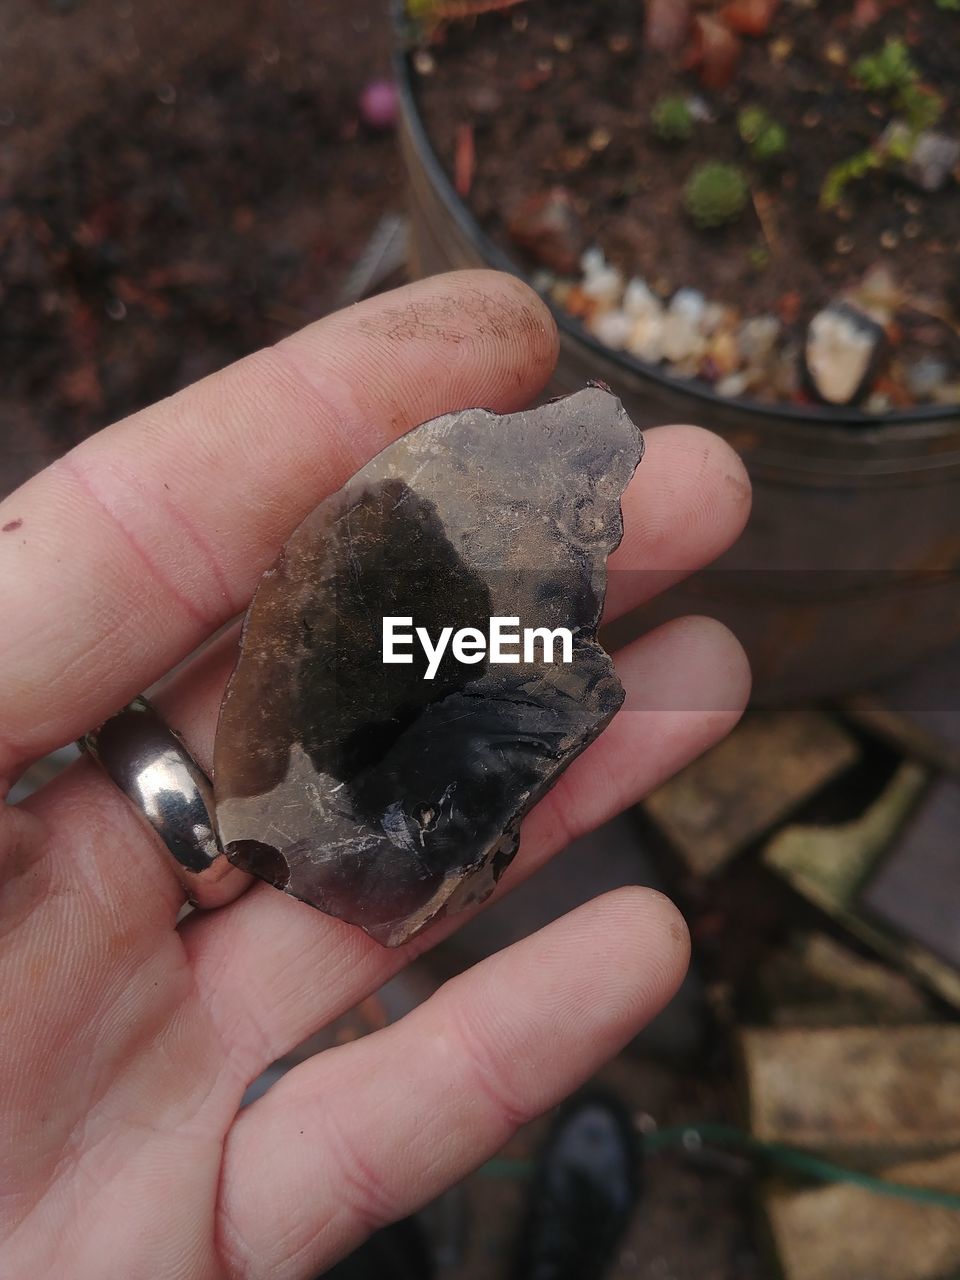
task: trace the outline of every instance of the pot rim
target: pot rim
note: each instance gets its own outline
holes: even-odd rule
[[[601,358],[620,365],[633,376],[651,381],[672,392],[727,411],[733,410],[752,420],[786,420],[792,425],[802,425],[805,431],[821,431],[834,438],[836,427],[853,428],[858,439],[867,442],[874,438],[889,443],[934,439],[957,433],[959,406],[918,406],[879,417],[851,407],[825,407],[814,411],[802,406],[787,404],[764,404],[750,397],[722,397],[701,381],[676,378],[633,356],[604,346],[569,314],[537,291],[552,313],[562,334],[577,340]],[[393,62],[405,126],[428,175],[451,217],[492,267],[516,275],[533,288],[529,274],[487,234],[453,186],[435,150],[417,105],[409,51],[404,44],[404,0],[395,0],[392,6],[395,41]]]

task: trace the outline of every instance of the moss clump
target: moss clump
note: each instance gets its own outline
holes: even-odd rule
[[[767,163],[779,159],[787,150],[788,136],[784,127],[759,106],[749,106],[739,112],[737,123],[740,136],[749,148],[752,158],[759,163]]]
[[[684,206],[695,225],[702,229],[716,228],[734,222],[744,210],[749,198],[749,188],[745,174],[739,167],[716,161],[710,161],[701,165],[692,172],[684,188]]]
[[[686,99],[681,96],[663,96],[655,102],[651,111],[651,122],[655,133],[663,142],[678,143],[686,142],[692,135],[694,124],[694,117]]]

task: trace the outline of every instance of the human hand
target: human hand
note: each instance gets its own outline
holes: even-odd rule
[[[238,1116],[244,1088],[271,1062],[364,998],[459,922],[453,918],[396,952],[259,882],[229,906],[176,923],[184,891],[128,800],[85,759],[22,805],[0,812],[0,1277],[83,1280],[291,1280],[312,1276],[356,1246],[369,1231],[422,1205],[499,1149],[518,1124],[559,1102],[635,1034],[672,995],[687,965],[687,933],[675,908],[653,891],[625,888],[596,900],[454,980],[398,1024],[304,1062]],[[299,520],[397,434],[439,413],[478,404],[508,413],[537,396],[557,356],[554,324],[538,299],[514,278],[476,271],[428,280],[330,317],[90,439],[0,503],[0,581],[4,582],[3,661],[0,665],[0,773],[5,791],[27,763],[92,727],[169,670],[247,603],[259,578]],[[741,712],[749,685],[744,655],[727,630],[702,618],[663,626],[616,655],[627,698],[623,711],[525,820],[521,850],[497,892],[506,892],[574,838],[629,805],[727,732]],[[645,459],[624,497],[625,538],[610,568],[655,571],[611,574],[607,618],[717,556],[740,532],[750,501],[742,464],[721,440],[692,426],[650,430]],[[209,768],[217,710],[236,652],[233,632],[175,674],[156,701],[202,764]]]

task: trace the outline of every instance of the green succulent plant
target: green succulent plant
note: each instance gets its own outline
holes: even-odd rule
[[[785,128],[762,107],[754,105],[743,108],[739,113],[737,123],[741,139],[748,145],[752,158],[760,163],[764,163],[777,159],[785,153],[788,143],[788,136]]]
[[[694,125],[694,117],[686,99],[680,95],[663,96],[655,102],[651,111],[651,123],[656,134],[663,142],[676,143],[685,142],[691,137]]]
[[[888,38],[880,50],[862,56],[853,64],[852,73],[854,78],[862,88],[875,92],[887,92],[903,88],[919,79],[919,74],[912,60],[906,44],[901,38]]]
[[[945,104],[942,95],[928,85],[918,82],[918,74],[903,40],[889,38],[879,52],[859,58],[853,68],[854,78],[865,88],[892,94],[895,107],[903,117],[891,122],[884,134],[871,146],[848,157],[830,169],[821,187],[820,207],[829,210],[839,206],[850,183],[858,181],[874,170],[894,170],[910,161],[920,135],[934,126],[943,114]]]
[[[870,172],[883,167],[884,159],[880,153],[872,148],[865,148],[833,166],[828,172],[821,187],[820,196],[820,207],[826,210],[832,210],[840,204],[850,183],[862,179]]]
[[[898,95],[898,106],[902,110],[911,130],[918,133],[931,128],[939,121],[944,109],[944,100],[936,90],[926,85],[913,83],[903,86]]]
[[[708,161],[695,169],[688,178],[683,195],[684,205],[694,224],[702,229],[716,228],[734,222],[742,212],[749,200],[749,186],[744,172],[737,166],[717,161]]]

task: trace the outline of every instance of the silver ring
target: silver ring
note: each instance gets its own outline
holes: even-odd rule
[[[145,698],[138,697],[80,740],[79,744],[129,798],[141,816],[160,837],[173,862],[177,874],[192,903],[207,910],[225,905],[241,895],[253,879],[228,861],[218,839],[211,783],[180,739]]]

